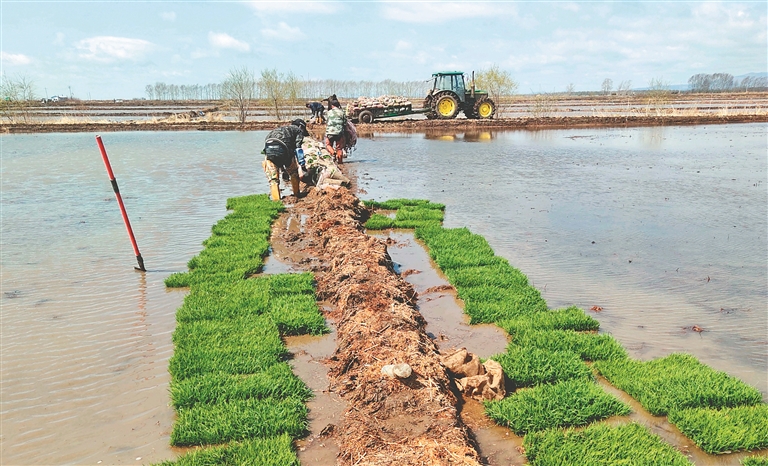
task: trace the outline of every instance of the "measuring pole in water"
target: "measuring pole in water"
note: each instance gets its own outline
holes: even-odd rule
[[[135,267],[135,270],[146,271],[134,234],[131,227],[130,222],[119,191],[118,185],[112,170],[104,145],[100,136],[97,134],[96,139],[98,145],[111,183],[125,224],[128,232],[131,243],[139,265],[139,267]]]

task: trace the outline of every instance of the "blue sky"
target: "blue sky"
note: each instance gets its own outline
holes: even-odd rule
[[[646,87],[651,79],[660,79],[669,84],[684,84],[692,74],[723,72],[735,75],[768,71],[768,8],[765,0],[748,2],[599,2],[496,1],[430,2],[346,1],[342,2],[262,1],[110,1],[2,1],[1,62],[6,77],[25,76],[32,80],[39,95],[72,94],[77,97],[99,99],[143,97],[145,85],[160,81],[170,84],[203,84],[222,81],[233,67],[246,66],[257,72],[271,67],[312,79],[364,80],[427,80],[432,72],[446,69],[479,70],[495,64],[508,71],[519,84],[518,93],[563,91],[572,82],[576,91],[599,90],[604,79],[632,82],[632,87]]]

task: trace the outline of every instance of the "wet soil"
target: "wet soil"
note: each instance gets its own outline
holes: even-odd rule
[[[768,114],[752,115],[705,115],[643,116],[639,115],[627,116],[574,116],[507,118],[500,118],[489,120],[470,120],[464,119],[442,120],[410,119],[377,121],[370,124],[358,124],[357,129],[361,136],[385,132],[452,131],[542,129],[621,127],[666,126],[768,122]],[[0,123],[0,133],[91,132],[144,131],[241,131],[270,130],[280,123],[275,121],[250,121],[243,123],[219,121],[144,122],[136,121],[125,122],[79,123]]]
[[[338,464],[480,464],[480,457],[469,431],[461,419],[458,408],[459,401],[452,389],[451,381],[441,363],[437,345],[426,333],[426,322],[416,307],[417,292],[396,271],[383,240],[366,235],[361,224],[368,212],[348,189],[312,190],[304,198],[297,200],[290,210],[292,216],[304,219],[302,231],[297,233],[285,228],[273,229],[272,244],[285,243],[302,266],[316,273],[318,298],[334,306],[326,316],[336,322],[336,350],[328,360],[330,389],[348,404],[339,422],[322,430],[333,435],[339,447]],[[391,378],[382,374],[382,366],[406,362],[414,372],[407,378]]]

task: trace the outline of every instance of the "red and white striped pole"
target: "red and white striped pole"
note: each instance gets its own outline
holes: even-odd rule
[[[141,271],[146,271],[135,237],[130,224],[126,210],[119,191],[118,185],[112,170],[104,145],[100,136],[97,134],[96,139],[98,145],[111,183],[125,224],[128,232],[131,243],[139,265],[140,266],[134,268]]]

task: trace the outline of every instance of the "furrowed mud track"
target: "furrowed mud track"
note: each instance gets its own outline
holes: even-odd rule
[[[348,404],[340,424],[333,429],[340,450],[338,460],[341,465],[481,465],[477,450],[457,411],[457,398],[445,369],[440,360],[437,347],[425,332],[426,322],[414,305],[417,292],[396,273],[385,242],[365,234],[361,221],[367,217],[367,211],[358,198],[345,188],[322,190],[312,189],[303,199],[287,198],[295,203],[286,214],[302,219],[304,227],[301,233],[273,229],[272,243],[280,242],[290,249],[303,266],[316,274],[318,299],[332,303],[336,308],[327,316],[337,323],[337,349],[328,362],[331,389],[341,395]],[[407,362],[414,372],[406,379],[391,378],[381,373],[383,365]]]

